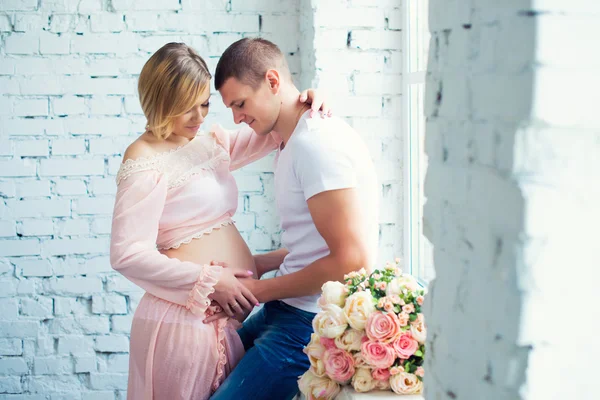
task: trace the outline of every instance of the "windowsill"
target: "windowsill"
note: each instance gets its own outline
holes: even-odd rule
[[[382,400],[424,400],[424,397],[421,395],[398,395],[393,392],[389,391],[374,391],[366,393],[358,393],[353,390],[350,386],[345,386],[340,393],[336,398],[336,400],[369,400],[373,399]]]

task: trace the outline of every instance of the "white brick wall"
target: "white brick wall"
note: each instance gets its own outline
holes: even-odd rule
[[[594,328],[600,299],[596,286],[600,276],[595,230],[600,222],[599,208],[600,150],[599,120],[595,111],[600,83],[595,71],[600,59],[590,43],[599,35],[598,6],[589,1],[476,0],[471,2],[430,0],[430,29],[432,33],[426,97],[428,169],[426,187],[425,223],[431,228],[428,235],[435,248],[436,279],[431,285],[426,315],[429,324],[426,399],[597,399],[600,388],[596,373],[600,348]]]
[[[386,2],[379,7],[367,2],[312,3],[289,0],[151,0],[0,0],[0,399],[125,399],[128,337],[132,314],[140,298],[140,290],[110,268],[108,257],[111,212],[115,190],[114,177],[126,146],[146,125],[136,95],[137,75],[150,54],[168,41],[183,41],[195,47],[214,71],[219,56],[229,44],[242,37],[261,35],[281,45],[297,82],[329,88],[335,114],[345,117],[365,136],[384,181],[382,191],[384,215],[381,220],[382,260],[401,255],[401,196],[400,77],[400,0]],[[240,189],[238,226],[253,251],[266,251],[279,247],[279,222],[274,212],[272,156],[236,173]],[[216,122],[233,127],[231,116],[216,93],[207,127]]]

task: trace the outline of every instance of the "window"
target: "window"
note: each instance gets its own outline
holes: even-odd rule
[[[428,26],[428,0],[405,0],[404,5],[405,27],[404,48],[404,79],[403,127],[406,134],[405,139],[405,216],[404,248],[405,262],[411,274],[426,284],[434,277],[433,256],[433,246],[423,234],[423,206],[425,202],[423,186],[427,164],[427,159],[424,148],[425,128],[424,100],[426,71],[430,36]]]

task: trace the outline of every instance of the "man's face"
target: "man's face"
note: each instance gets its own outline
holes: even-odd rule
[[[232,77],[226,80],[219,91],[225,105],[232,110],[234,120],[236,124],[243,122],[247,124],[259,135],[264,135],[271,132],[278,118],[281,105],[276,95],[266,79],[255,90],[252,86],[247,85]]]

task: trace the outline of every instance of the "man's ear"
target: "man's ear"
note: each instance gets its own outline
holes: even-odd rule
[[[279,92],[280,84],[281,86],[281,81],[280,76],[278,71],[274,69],[269,69],[266,73],[266,74],[265,78],[269,86],[269,88],[273,94],[277,94]]]

